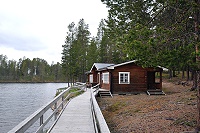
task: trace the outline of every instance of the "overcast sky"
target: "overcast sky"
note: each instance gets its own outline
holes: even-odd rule
[[[11,60],[13,59],[17,61],[21,58],[25,57],[30,59],[39,57],[37,58],[45,59],[50,65],[54,60],[54,63],[61,61],[62,46],[64,43],[67,30],[67,26],[72,22],[78,23],[80,19],[84,19],[86,24],[89,24],[89,29],[92,35],[92,36],[96,36],[98,26],[101,19],[106,19],[108,14],[107,10],[106,5],[102,4],[101,0],[0,0],[0,54],[7,55],[8,59]]]

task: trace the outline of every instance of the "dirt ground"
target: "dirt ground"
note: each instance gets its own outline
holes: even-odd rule
[[[177,85],[177,82],[173,82],[163,81],[163,90],[168,95],[150,96],[146,95],[148,94],[128,95],[116,95],[112,98],[97,98],[101,109],[104,116],[110,129],[111,133],[175,133],[191,131],[195,130],[197,115],[197,108],[196,91],[190,91],[191,83],[186,86],[181,85]]]

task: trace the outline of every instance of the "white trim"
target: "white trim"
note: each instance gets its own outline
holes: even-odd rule
[[[103,83],[108,84],[109,84],[109,72],[104,72],[106,73],[102,73],[102,75]]]
[[[130,84],[130,72],[119,72],[119,84]],[[122,83],[121,80],[121,74],[124,74],[122,75],[123,77],[122,76],[123,79],[122,78],[123,81]],[[127,76],[127,77],[126,78],[126,76]]]
[[[105,68],[103,69],[107,69],[107,67],[112,66],[115,64],[103,63],[94,63],[91,68],[90,71],[91,73],[92,71],[92,70],[95,66],[98,72],[99,70]]]
[[[122,66],[128,64],[137,62],[135,61],[137,60],[134,60],[130,61],[119,64],[111,66],[106,67],[109,69],[114,69],[115,67]]]
[[[98,83],[101,83],[101,75],[99,71],[98,74]]]
[[[90,74],[89,78],[89,82],[92,83],[93,83],[93,74]]]

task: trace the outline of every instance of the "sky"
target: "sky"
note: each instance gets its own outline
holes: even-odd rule
[[[96,36],[98,27],[101,19],[106,19],[108,14],[108,10],[105,4],[102,3],[101,0],[0,0],[0,55],[2,54],[7,56],[9,60],[18,60],[25,57],[31,59],[36,58],[40,58],[46,60],[50,64],[54,63],[61,62],[62,45],[63,45],[65,41],[66,33],[68,30],[67,26],[73,21],[77,25],[80,19],[84,18],[85,23],[89,25],[89,29],[91,33],[91,36]]]

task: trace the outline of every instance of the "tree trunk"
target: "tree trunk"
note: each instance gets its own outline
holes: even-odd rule
[[[186,78],[185,77],[185,71],[183,69],[182,74],[182,79]]]
[[[67,76],[68,88],[70,86],[70,82],[69,75],[67,75]]]
[[[193,74],[192,78],[193,80],[193,84],[191,90],[192,91],[196,90],[198,85],[197,84],[197,72],[193,70],[192,72]]]
[[[176,71],[175,70],[171,71],[173,72],[173,77],[176,77]]]
[[[191,76],[190,80],[193,81],[194,81],[194,79],[195,71],[193,69],[191,72]]]
[[[172,79],[172,71],[173,70],[169,69],[169,79]]]
[[[189,67],[187,67],[186,74],[186,79],[188,82],[190,78],[190,74]]]

